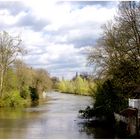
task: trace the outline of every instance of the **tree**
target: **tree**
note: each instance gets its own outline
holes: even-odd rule
[[[54,90],[57,89],[57,85],[59,81],[59,78],[57,77],[51,77],[52,83],[52,87]]]
[[[114,79],[115,82],[116,80],[116,85],[118,85],[126,97],[131,97],[131,95],[129,91],[133,91],[136,85],[140,84],[140,2],[132,1],[127,1],[123,2],[120,2],[119,7],[118,14],[115,18],[115,20],[107,23],[103,28],[103,35],[99,40],[97,49],[91,49],[88,56],[88,59],[91,64],[95,64],[101,68],[98,67],[98,71],[100,75],[104,76],[105,79]]]
[[[37,93],[40,94],[41,94],[46,91],[51,90],[52,86],[52,82],[48,72],[46,70],[42,69],[39,69],[35,70],[35,75],[34,79],[33,83],[34,81],[34,86],[37,90]]]
[[[95,89],[95,85],[94,81],[89,81],[84,78],[81,78],[83,77],[77,75],[76,77],[72,78],[72,80],[62,80],[57,83],[57,90],[61,92],[74,94],[87,95],[91,95],[91,90],[94,90]]]
[[[22,50],[20,46],[21,46],[21,38],[20,40],[19,36],[13,37],[6,32],[4,31],[0,33],[0,99],[3,95],[3,88],[4,78],[8,68],[16,59],[20,52],[21,54]]]
[[[33,92],[33,95],[35,93],[37,94],[37,98],[39,98],[39,93],[40,95],[45,91],[47,91],[51,89],[52,87],[52,81],[47,71],[43,69],[34,69],[30,67],[20,60],[16,60],[14,64],[14,68],[15,68],[18,81],[18,90],[20,91],[21,97],[25,98],[25,100],[28,96],[29,97],[30,92],[34,91]],[[35,95],[31,96],[33,97]]]
[[[10,94],[10,93],[13,89],[13,91],[17,90],[18,84],[18,79],[14,69],[12,68],[14,67],[9,67],[7,70],[6,74],[5,75],[5,79],[4,77],[5,81],[4,79],[5,82],[3,84],[3,88],[4,92],[8,93],[6,94]]]
[[[67,85],[69,85],[67,83],[69,82],[65,80],[61,80],[63,81],[60,81],[57,85],[58,90],[61,92],[70,92],[66,89],[68,89]]]
[[[87,94],[89,91],[89,86],[88,82],[84,79],[83,80],[81,76],[77,76],[77,77],[74,82],[75,86],[75,93],[78,94]]]
[[[132,1],[125,1],[120,3],[118,9],[118,14],[113,21],[109,22],[103,26],[103,34],[101,38],[97,41],[97,46],[93,48],[89,51],[88,58],[89,64],[96,65],[97,69],[97,73],[100,78],[100,82],[97,86],[95,93],[94,100],[95,98],[94,109],[87,108],[86,114],[92,110],[92,115],[99,116],[104,116],[110,120],[114,117],[114,112],[119,112],[124,108],[128,107],[127,99],[135,97],[134,92],[135,88],[140,85],[140,2]]]
[[[27,65],[22,61],[20,60],[16,60],[14,63],[15,74],[16,74],[17,79],[18,83],[18,87],[17,87],[20,92],[21,97],[25,98],[25,100],[28,96],[29,98],[29,87],[33,86],[33,80],[35,76],[35,71]]]

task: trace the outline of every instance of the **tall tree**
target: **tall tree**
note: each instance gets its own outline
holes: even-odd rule
[[[33,81],[36,73],[34,72],[36,71],[31,68],[26,64],[20,60],[16,60],[14,63],[14,67],[17,78],[18,84],[18,89],[20,92],[21,97],[25,98],[26,99],[29,95],[29,87],[33,86]]]
[[[6,73],[8,68],[16,59],[20,52],[21,54],[22,50],[20,46],[21,46],[21,38],[20,40],[19,36],[13,37],[6,32],[4,31],[0,33],[0,99],[3,95],[3,89],[4,77]]]
[[[90,51],[88,57],[88,59],[91,64],[96,63],[96,64],[101,67],[99,68],[100,74],[104,74],[105,78],[112,78],[116,81],[117,85],[121,88],[124,93],[131,91],[129,87],[132,87],[132,91],[136,85],[140,83],[140,2],[132,1],[123,1],[125,2],[120,2],[118,12],[118,14],[113,22],[108,22],[103,28],[103,35],[100,39],[98,45],[96,49],[95,48]]]
[[[38,94],[42,95],[43,92],[48,91],[52,89],[52,81],[50,77],[48,72],[44,69],[39,68],[41,69],[36,69],[35,72],[36,73],[34,79],[34,86],[37,90]]]

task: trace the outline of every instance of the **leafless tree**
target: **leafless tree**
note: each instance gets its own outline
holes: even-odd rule
[[[16,59],[19,54],[22,53],[21,44],[21,40],[19,36],[13,37],[6,32],[4,31],[0,33],[0,99],[3,95],[3,89],[4,77],[8,68]]]

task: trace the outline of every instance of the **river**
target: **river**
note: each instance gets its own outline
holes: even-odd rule
[[[87,96],[80,96],[69,94],[65,94],[54,92],[49,92],[51,93],[47,93],[46,100],[43,104],[33,107],[22,109],[0,109],[0,137],[1,139],[5,138],[14,139],[12,138],[19,139],[24,138],[22,139],[30,138],[28,139],[35,138],[44,138],[49,139],[58,138],[62,139],[65,138],[65,139],[74,138],[78,139],[83,138],[93,138],[93,136],[89,135],[85,132],[83,132],[81,127],[78,123],[83,120],[78,117],[78,112],[80,109],[84,109],[86,106],[91,104],[92,102],[91,98]]]
[[[84,120],[79,118],[78,115],[78,111],[81,109],[85,109],[85,107],[92,104],[92,100],[91,97],[85,96],[81,96],[69,94],[64,94],[56,92],[49,92],[51,93],[47,93],[46,99],[49,99],[47,100],[41,104],[35,107],[30,107],[23,109],[0,109],[0,137],[1,139],[6,138],[12,139],[14,138],[18,139],[25,138],[23,139],[29,138],[27,139],[38,138],[53,139],[57,138],[62,139],[81,139],[96,138],[94,132],[90,134],[88,130],[87,132],[84,127],[81,125]]]

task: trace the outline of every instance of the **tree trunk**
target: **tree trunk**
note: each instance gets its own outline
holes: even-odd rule
[[[3,94],[3,87],[4,75],[4,71],[5,70],[1,69],[1,73],[0,82],[0,98],[2,98]]]

